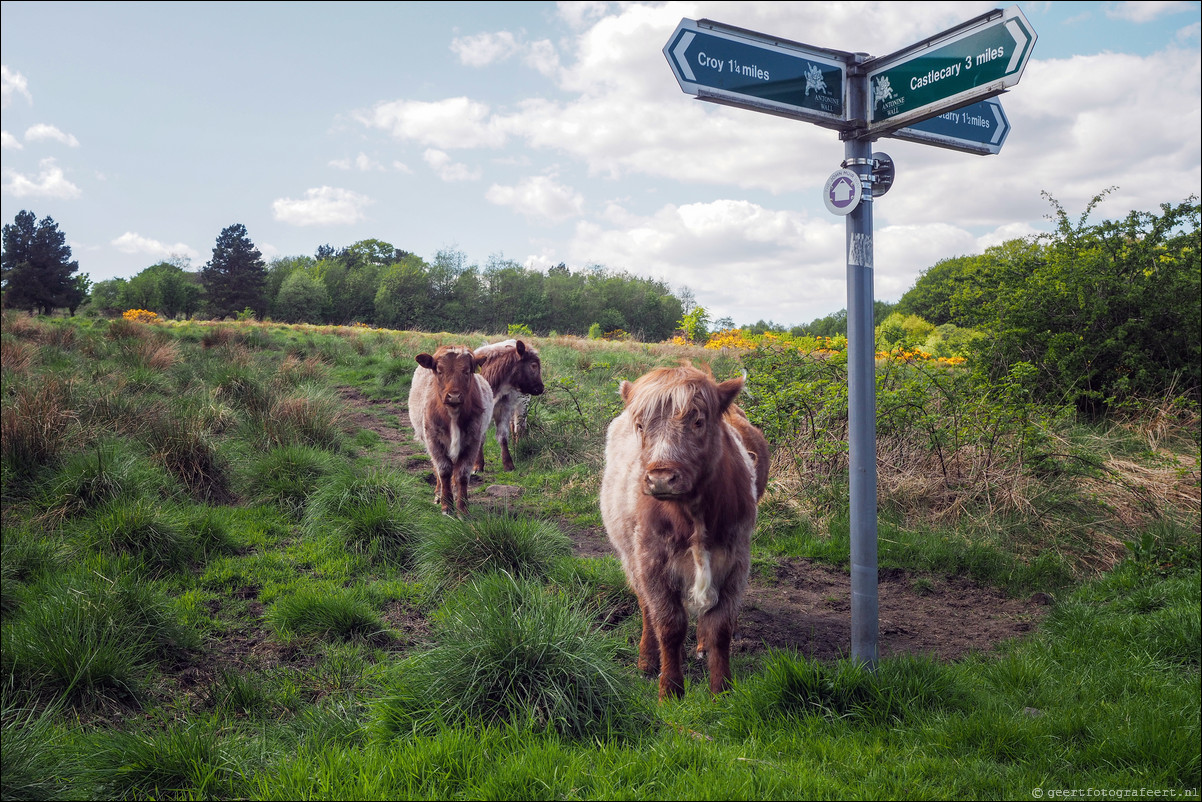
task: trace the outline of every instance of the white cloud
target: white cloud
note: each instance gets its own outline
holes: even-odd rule
[[[63,132],[54,126],[46,124],[36,124],[26,130],[24,137],[27,142],[47,140],[56,141],[71,147],[79,147],[79,143],[75,136]]]
[[[307,190],[303,199],[280,198],[273,202],[274,220],[298,226],[321,225],[338,225],[351,224],[363,219],[363,208],[373,202],[368,197],[345,189],[324,186]]]
[[[376,171],[385,171],[387,168],[382,164],[372,159],[361,151],[354,159],[346,158],[330,161],[329,165],[336,168],[345,170],[356,169],[363,172]]]
[[[482,174],[479,169],[473,170],[464,164],[453,162],[448,154],[442,151],[434,149],[427,149],[423,155],[423,159],[443,181],[450,182],[479,180]]]
[[[583,213],[585,202],[582,194],[545,176],[536,176],[524,180],[513,186],[492,185],[485,196],[489,202],[512,209],[532,221],[559,223],[578,217]]]
[[[173,245],[168,245],[156,240],[150,239],[133,232],[127,232],[111,241],[111,245],[123,253],[130,254],[144,254],[154,259],[165,260],[172,257],[182,257],[191,262],[200,260],[201,256],[199,252],[184,243],[177,243]]]
[[[6,130],[0,132],[0,145],[5,149],[14,149],[18,150],[23,149],[23,146],[18,139]]]
[[[1168,0],[1139,0],[1135,2],[1120,2],[1109,5],[1106,10],[1106,16],[1136,23],[1144,23],[1153,21],[1163,16],[1188,12],[1197,13],[1197,3]]]
[[[28,102],[32,104],[32,97],[28,89],[27,79],[21,74],[10,71],[7,65],[0,65],[0,107],[7,108],[10,104],[14,94],[19,94],[24,96]]]
[[[522,46],[514,35],[506,30],[495,33],[485,33],[452,39],[450,47],[464,65],[475,67],[485,66],[505,60],[522,50]]]
[[[553,44],[548,40],[542,40],[530,44],[523,58],[524,63],[546,77],[552,77],[557,74],[560,69],[560,60]]]
[[[354,116],[366,126],[383,130],[400,140],[408,140],[439,148],[500,147],[505,141],[505,133],[490,116],[489,106],[463,97],[457,97],[435,102],[408,101],[402,100],[378,103],[370,112],[359,112]]]
[[[5,194],[20,198],[31,197],[40,198],[73,199],[81,196],[81,190],[67,179],[62,169],[56,165],[54,159],[48,157],[39,163],[40,171],[36,177],[31,178],[10,168],[4,167],[2,173],[2,186],[0,190]]]
[[[794,211],[775,210],[743,200],[721,199],[712,202],[665,206],[650,215],[638,216],[613,203],[606,211],[603,222],[589,221],[578,224],[566,255],[540,253],[528,257],[527,263],[548,264],[564,260],[576,265],[596,263],[664,280],[677,290],[688,286],[714,319],[730,316],[738,324],[749,324],[762,319],[787,324],[805,323],[846,307],[845,225],[842,219],[826,215],[816,218]],[[984,248],[1030,232],[1003,228],[979,237],[958,226],[937,222],[928,224],[878,227],[875,237],[875,299],[896,300],[912,286],[922,271],[947,256],[982,252]]]

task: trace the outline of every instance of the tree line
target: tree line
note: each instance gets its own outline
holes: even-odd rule
[[[65,308],[73,315],[84,303],[91,313],[112,316],[130,309],[146,309],[167,318],[254,316],[283,322],[334,325],[364,324],[378,327],[430,331],[508,331],[511,326],[523,326],[535,335],[621,332],[645,341],[669,340],[693,299],[687,288],[679,296],[664,282],[598,267],[574,271],[562,263],[542,272],[499,257],[492,257],[484,268],[469,263],[464,253],[451,249],[439,251],[432,263],[383,241],[370,238],[339,249],[323,244],[313,256],[290,256],[266,262],[241,223],[228,226],[218,237],[210,259],[199,272],[190,271],[186,260],[175,258],[149,266],[130,279],[118,278],[91,283],[86,275],[74,276],[79,267],[56,224],[49,216],[39,222],[32,212],[22,211],[13,225],[5,225],[2,283],[5,307],[44,313]]]

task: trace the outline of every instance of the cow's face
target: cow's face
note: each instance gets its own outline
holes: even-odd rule
[[[470,350],[444,346],[440,348],[433,355],[422,353],[415,358],[418,364],[434,373],[438,396],[444,406],[452,410],[456,410],[465,403],[473,389],[473,376],[476,366]]]
[[[661,500],[680,500],[690,495],[699,482],[709,476],[720,446],[722,415],[741,389],[744,381],[740,378],[717,384],[706,374],[694,368],[654,370],[633,384],[622,382],[621,392],[631,414],[639,442],[642,473],[642,492]]]
[[[541,360],[537,351],[526,346],[520,339],[516,344],[520,358],[515,371],[515,384],[520,392],[530,395],[540,395],[545,391],[541,371]]]

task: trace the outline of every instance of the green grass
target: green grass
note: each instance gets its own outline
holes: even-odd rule
[[[475,576],[491,573],[502,573],[521,578],[542,580],[550,576],[559,560],[570,555],[571,543],[554,524],[544,520],[516,517],[506,514],[478,513],[467,519],[458,519],[445,516],[432,522],[417,546],[417,569],[432,587],[441,588],[453,587]]]
[[[336,384],[351,384],[386,416],[399,415],[416,353],[478,336],[233,323],[134,324],[4,317],[4,531],[0,546],[0,704],[3,798],[836,799],[1033,798],[1033,790],[1160,788],[1194,799],[1200,784],[1200,581],[1197,509],[1155,501],[1159,478],[1131,479],[1094,467],[1024,477],[1023,515],[972,507],[956,521],[924,517],[922,500],[882,497],[880,565],[911,571],[916,591],[945,575],[966,576],[1014,594],[1051,593],[1051,611],[1027,638],[951,663],[913,656],[885,657],[874,673],[846,662],[820,663],[786,650],[736,656],[736,683],[717,700],[698,682],[678,701],[655,704],[655,685],[636,671],[637,609],[616,557],[572,558],[564,532],[601,525],[596,504],[606,425],[621,408],[617,383],[676,359],[670,347],[554,338],[539,340],[548,390],[530,406],[529,433],[514,450],[519,470],[501,475],[491,441],[484,478],[525,488],[504,515],[476,507],[465,521],[438,515],[430,487],[400,464],[377,435],[344,431]],[[754,570],[765,571],[786,555],[846,565],[848,538],[839,481],[797,484],[786,470],[769,491],[754,541]],[[1070,453],[1110,453],[1188,483],[1198,439],[1187,431],[1157,434],[1187,459],[1153,450],[1134,423],[1063,430]],[[742,370],[737,355],[715,355],[714,372],[724,379]]]

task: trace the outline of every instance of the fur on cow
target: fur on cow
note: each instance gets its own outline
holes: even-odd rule
[[[495,426],[496,441],[500,445],[504,470],[511,471],[515,468],[509,447],[510,438],[518,431],[519,415],[523,426],[528,395],[541,395],[544,391],[539,352],[522,340],[510,339],[498,343],[488,344],[476,349],[474,355],[481,368],[481,374],[488,382],[494,394],[492,421]],[[483,442],[473,467],[478,471],[484,468]]]
[[[425,445],[433,463],[437,486],[436,499],[444,513],[449,514],[453,503],[456,510],[463,515],[467,512],[467,488],[475,456],[481,448],[493,408],[493,394],[488,382],[476,372],[478,366],[470,348],[463,346],[442,346],[433,354],[423,353],[416,356],[417,365],[409,393],[409,413],[416,439]]]
[[[751,535],[756,521],[757,504],[766,489],[769,453],[766,440],[734,403],[745,383],[742,377],[716,383],[711,374],[686,363],[678,367],[652,370],[632,384],[623,380],[620,389],[626,410],[609,425],[600,506],[609,538],[618,553],[629,584],[637,595],[643,623],[638,665],[645,673],[659,673],[659,699],[683,694],[682,652],[690,615],[697,616],[697,654],[708,661],[710,691],[716,694],[728,688],[730,645],[749,572]]]

